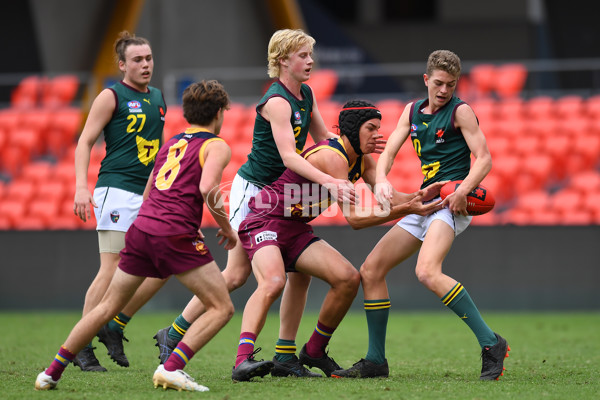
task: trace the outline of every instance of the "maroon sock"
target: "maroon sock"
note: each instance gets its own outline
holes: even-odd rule
[[[335,328],[330,328],[318,321],[317,325],[311,337],[306,345],[306,350],[309,356],[315,358],[321,358],[325,353],[325,349],[330,340]]]
[[[253,333],[249,332],[241,332],[240,337],[235,364],[235,368],[236,368],[253,353],[256,339],[257,335]]]
[[[195,354],[185,343],[179,341],[179,343],[165,363],[164,368],[168,371],[183,370],[188,362]]]
[[[76,355],[72,353],[68,350],[65,347],[61,346],[57,354],[46,371],[45,371],[47,375],[51,376],[54,381],[58,381],[69,362],[72,362]]]

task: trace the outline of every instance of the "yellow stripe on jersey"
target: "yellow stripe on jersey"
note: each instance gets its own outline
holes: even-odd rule
[[[214,141],[221,141],[226,142],[221,138],[217,138],[212,138],[205,141],[199,151],[199,159],[201,167],[204,167],[205,158],[204,155],[205,149],[208,144]]]

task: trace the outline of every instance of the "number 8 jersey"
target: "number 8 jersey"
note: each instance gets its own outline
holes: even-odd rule
[[[112,118],[104,128],[104,136],[106,144],[106,155],[102,162],[96,187],[114,187],[141,195],[144,190],[147,179],[154,165],[154,161],[161,144],[166,112],[166,106],[161,91],[153,87],[148,87],[148,92],[144,93],[136,90],[121,81],[108,88],[114,93],[117,105]]]
[[[185,132],[177,135],[172,138],[162,147],[157,156],[152,180],[153,184],[148,197],[142,204],[140,211],[134,223],[137,228],[149,234],[159,236],[170,236],[183,234],[196,233],[201,223],[204,202],[199,186],[204,164],[204,152],[207,144],[213,141],[223,139],[207,131],[193,128],[188,128]]]

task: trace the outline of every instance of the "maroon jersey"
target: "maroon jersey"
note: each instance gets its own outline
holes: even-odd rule
[[[329,192],[326,188],[305,178],[289,169],[287,169],[278,179],[270,185],[266,186],[249,201],[249,206],[251,213],[247,218],[265,217],[270,218],[298,220],[307,223],[314,219],[329,207],[332,202]],[[349,163],[348,155],[340,138],[330,138],[316,144],[302,152],[301,156],[305,158],[317,151],[325,150],[332,152],[331,157],[341,156]],[[348,180],[354,183],[361,177],[364,170],[363,156],[361,154],[348,169]]]
[[[204,161],[204,150],[207,143],[216,140],[224,140],[211,133],[196,129],[188,128],[185,132],[177,135],[172,138],[162,147],[157,155],[153,175],[153,184],[148,197],[143,203],[134,224],[142,231],[157,236],[169,236],[197,232],[201,223],[204,200],[200,192],[199,187]]]

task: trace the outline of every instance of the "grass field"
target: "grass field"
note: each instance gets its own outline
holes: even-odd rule
[[[101,363],[109,370],[105,373],[84,373],[72,365],[66,369],[56,391],[36,392],[33,387],[37,374],[48,366],[80,314],[70,312],[0,313],[3,331],[0,347],[0,399],[7,399],[162,399],[187,398],[227,399],[492,399],[600,399],[600,313],[484,313],[488,324],[507,339],[512,349],[505,363],[507,370],[500,381],[482,382],[478,380],[481,365],[477,343],[467,326],[450,313],[392,313],[388,327],[387,354],[390,370],[389,379],[352,380],[336,379],[256,378],[253,382],[231,383],[231,375],[242,316],[238,314],[187,366],[186,371],[200,383],[211,388],[207,393],[187,393],[153,388],[151,377],[157,365],[157,349],[152,338],[156,331],[170,323],[175,313],[141,313],[133,319],[125,331],[131,342],[124,344],[131,368],[122,368],[110,361],[102,344],[97,343],[96,353]],[[330,355],[343,367],[349,367],[366,354],[367,340],[366,322],[362,313],[351,313],[345,319],[330,343]],[[256,344],[264,348],[257,358],[270,359],[273,355],[278,327],[278,316],[272,313]],[[316,322],[316,314],[307,313],[303,320],[297,342],[299,349],[308,338]]]

